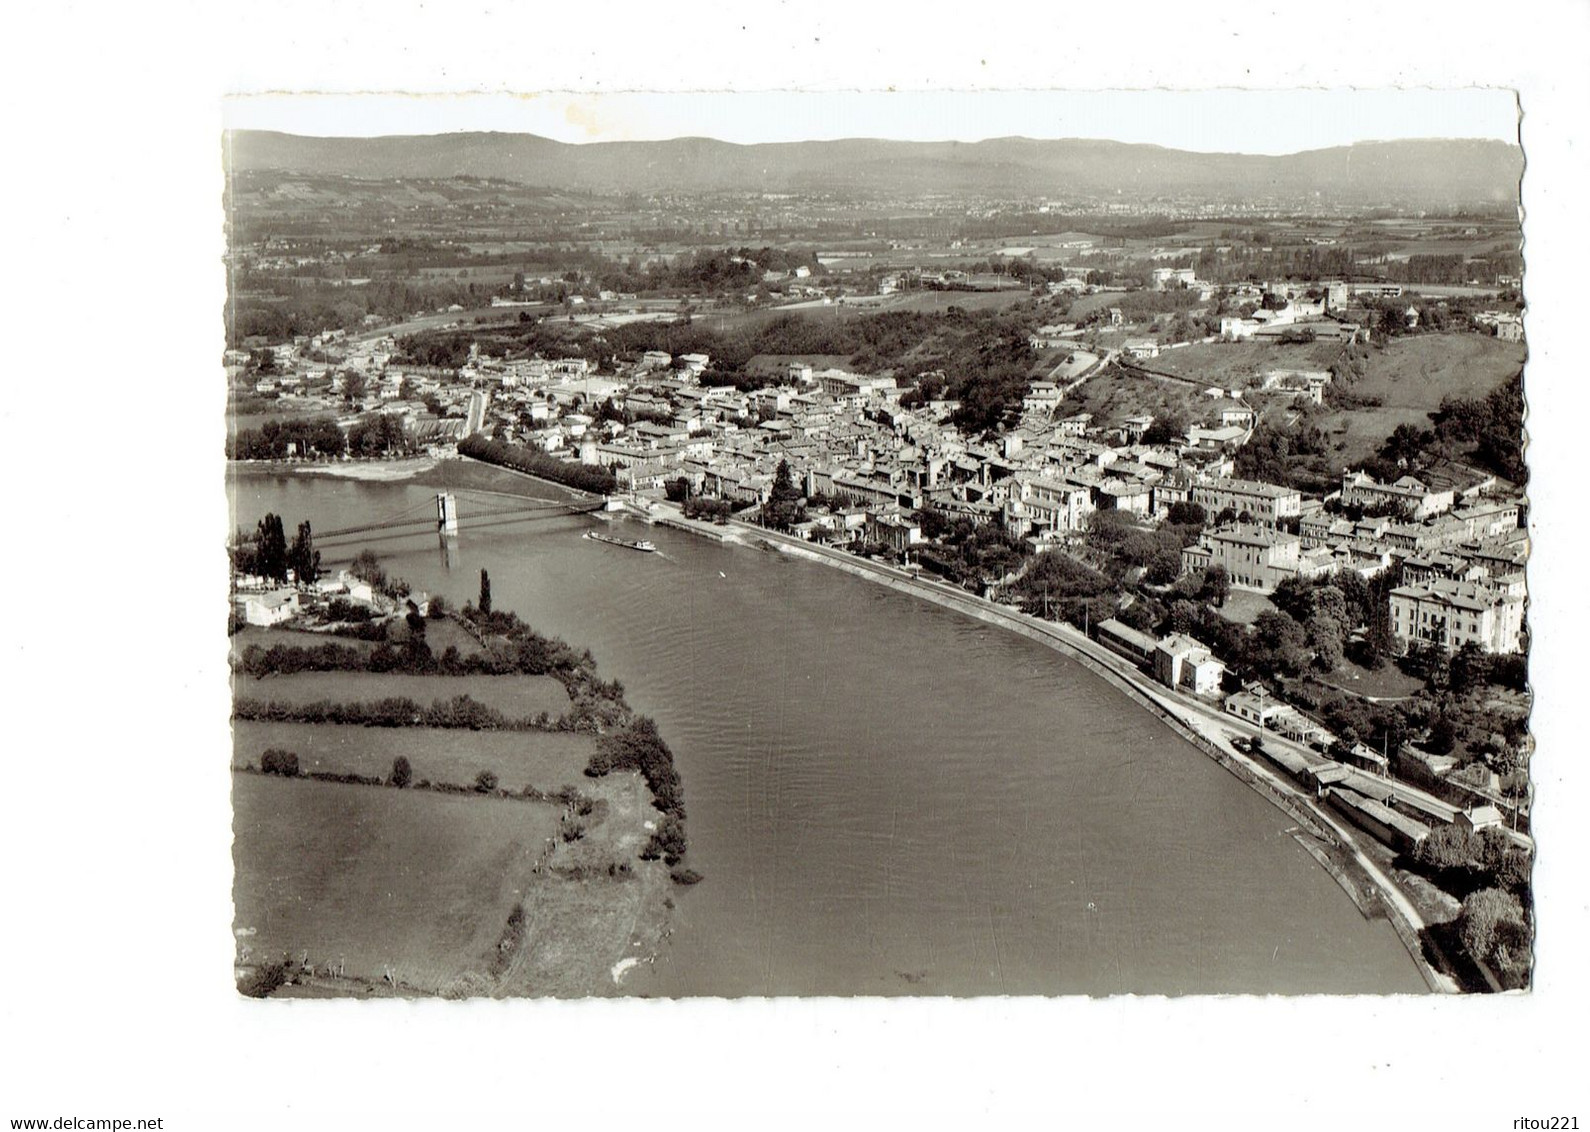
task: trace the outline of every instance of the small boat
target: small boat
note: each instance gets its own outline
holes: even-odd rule
[[[593,531],[587,531],[583,537],[596,541],[644,552],[657,552],[657,547],[650,540],[641,540],[631,541],[621,539]]]

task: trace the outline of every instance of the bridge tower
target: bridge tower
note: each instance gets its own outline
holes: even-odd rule
[[[441,492],[436,496],[438,521],[438,529],[442,534],[454,535],[458,534],[458,521],[457,506],[455,496],[449,492]]]

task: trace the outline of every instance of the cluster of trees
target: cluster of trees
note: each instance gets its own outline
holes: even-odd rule
[[[1464,399],[1448,396],[1433,416],[1437,438],[1458,445],[1474,445],[1473,457],[1482,465],[1520,486],[1528,482],[1528,468],[1524,460],[1523,420],[1525,408],[1522,372],[1483,398]]]
[[[1523,903],[1516,895],[1498,888],[1484,888],[1465,898],[1457,923],[1459,939],[1468,955],[1485,962],[1510,982],[1521,984],[1528,976],[1532,935]]]
[[[1368,668],[1378,668],[1395,652],[1395,640],[1390,626],[1389,595],[1397,583],[1394,575],[1382,574],[1368,581],[1355,571],[1343,570],[1319,579],[1288,578],[1280,584],[1270,600],[1283,614],[1302,629],[1306,663],[1324,674],[1335,670],[1341,664],[1354,631],[1363,628],[1363,635],[1354,642],[1353,658]],[[1302,667],[1291,652],[1285,657],[1286,671],[1295,675]]]
[[[370,313],[392,322],[420,310],[435,310],[457,303],[463,305],[489,303],[489,293],[476,284],[442,280],[428,281],[377,279],[360,288],[338,287],[330,281],[291,281],[249,272],[239,279],[236,301],[226,307],[228,347],[239,348],[247,338],[258,336],[276,342],[337,329],[353,329]]]
[[[347,439],[334,420],[326,418],[268,420],[256,429],[242,429],[227,439],[227,459],[250,460],[282,460],[290,456],[332,458],[341,457],[347,450]]]
[[[641,773],[651,790],[656,808],[680,822],[685,816],[682,786],[671,751],[660,735],[653,720],[645,716],[636,716],[627,728],[601,737],[585,771],[589,777],[600,777],[615,771],[635,770]],[[683,829],[679,833],[679,856],[683,855]]]
[[[965,517],[951,517],[942,511],[929,507],[916,512],[916,520],[927,543],[918,551],[918,559],[923,567],[956,583],[979,591],[1019,569],[1031,552],[1023,541],[1011,537],[1000,525],[992,523],[978,524]]]
[[[1095,624],[1115,614],[1120,596],[1118,588],[1105,574],[1062,552],[1052,551],[1035,557],[1025,571],[1008,589],[1017,598],[1025,611],[1035,615],[1060,618],[1078,625]]]
[[[704,496],[691,496],[682,502],[682,512],[687,518],[708,520],[717,523],[725,522],[733,515],[734,507],[729,500]]]
[[[238,697],[234,704],[233,717],[240,720],[347,725],[390,728],[416,726],[443,729],[498,730],[575,730],[572,722],[563,717],[554,720],[546,711],[524,719],[511,719],[500,712],[463,694],[447,700],[435,700],[427,707],[408,697],[387,697],[365,702],[341,702],[324,700],[307,703],[282,702],[251,697]]]
[[[404,429],[401,419],[390,414],[380,413],[363,417],[350,428],[347,438],[347,451],[353,456],[374,457],[408,453],[416,448],[416,440]]]
[[[495,440],[489,440],[477,434],[459,442],[458,451],[462,455],[523,472],[589,493],[606,495],[612,493],[617,485],[616,478],[610,469],[563,460],[538,450]]]
[[[1327,436],[1317,424],[1313,413],[1305,410],[1291,428],[1283,429],[1266,420],[1257,425],[1248,443],[1237,450],[1234,457],[1235,473],[1238,477],[1291,486],[1315,493],[1331,491],[1339,471],[1329,458],[1330,448]]]
[[[258,523],[252,545],[239,537],[231,551],[233,568],[239,573],[256,575],[284,585],[292,575],[300,584],[312,584],[320,577],[320,553],[314,547],[311,526],[308,521],[300,523],[292,543],[288,544],[281,516],[268,512]]]
[[[1202,507],[1184,506],[1158,527],[1142,527],[1130,513],[1114,510],[1099,510],[1089,517],[1084,541],[1090,557],[1115,582],[1122,583],[1127,573],[1139,567],[1144,570],[1143,580],[1154,585],[1167,585],[1176,581],[1181,573],[1183,548],[1197,541],[1207,519]]]

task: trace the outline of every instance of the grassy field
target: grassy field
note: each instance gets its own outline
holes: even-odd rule
[[[1341,666],[1332,673],[1318,678],[1320,683],[1373,698],[1401,698],[1414,695],[1425,685],[1422,679],[1405,674],[1393,664],[1387,663],[1374,672],[1345,659]]]
[[[1524,345],[1470,333],[1424,335],[1395,340],[1383,349],[1371,350],[1365,375],[1351,387],[1354,395],[1381,398],[1382,406],[1333,412],[1320,421],[1339,458],[1350,466],[1375,452],[1398,424],[1407,423],[1422,428],[1430,427],[1429,415],[1447,395],[1473,397],[1486,395],[1517,373],[1524,361]]]
[[[331,634],[279,628],[269,628],[257,626],[246,626],[230,638],[231,654],[234,660],[241,658],[242,654],[249,646],[254,645],[267,649],[277,645],[296,647],[316,648],[328,643],[353,647],[366,652],[374,648],[374,643],[354,638],[336,636]]]
[[[1331,342],[1289,345],[1247,342],[1217,343],[1195,343],[1189,346],[1162,352],[1159,357],[1147,360],[1143,363],[1150,368],[1194,379],[1208,385],[1226,388],[1245,388],[1259,385],[1258,375],[1276,369],[1327,370],[1341,352],[1341,344]]]
[[[1276,608],[1267,595],[1249,590],[1232,589],[1228,595],[1225,604],[1219,608],[1219,613],[1225,620],[1242,625],[1251,625],[1263,612],[1272,611]]]
[[[1391,342],[1383,349],[1371,351],[1366,375],[1353,386],[1353,393],[1381,398],[1387,408],[1434,410],[1445,396],[1478,397],[1486,395],[1516,374],[1525,361],[1525,345],[1474,333],[1444,333],[1401,338]]]
[[[543,711],[555,717],[569,708],[569,698],[563,686],[550,676],[526,676],[518,675],[457,677],[392,673],[336,672],[306,672],[257,678],[240,675],[235,679],[234,692],[237,696],[286,703],[302,704],[326,700],[345,703],[369,702],[389,697],[408,697],[423,706],[467,694],[476,701],[513,718],[531,717]]]
[[[234,721],[233,726],[233,765],[259,764],[262,753],[271,747],[296,752],[303,772],[323,771],[386,777],[398,755],[409,759],[415,781],[469,785],[483,769],[496,773],[503,789],[518,790],[528,785],[551,792],[567,785],[586,790],[590,781],[582,773],[596,747],[593,737],[574,733],[469,731],[414,728],[370,728],[348,725],[287,723],[270,721]]]
[[[482,978],[507,919],[533,879],[532,865],[558,827],[558,807],[537,803],[278,779],[260,775],[233,775],[235,899],[238,942],[255,959],[307,956],[312,965],[345,961],[348,975],[379,979],[389,966],[398,980],[423,991],[441,991],[468,977]]]

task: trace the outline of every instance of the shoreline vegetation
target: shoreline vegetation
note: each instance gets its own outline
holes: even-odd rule
[[[1384,916],[1392,926],[1431,992],[1454,993],[1460,990],[1452,958],[1440,947],[1441,924],[1429,924],[1392,878],[1364,851],[1356,837],[1312,798],[1230,744],[1231,736],[1255,734],[1257,730],[1150,683],[1142,674],[1068,624],[1041,620],[940,582],[924,582],[906,571],[818,546],[794,536],[735,520],[727,526],[687,518],[676,504],[655,500],[631,504],[631,515],[716,541],[757,547],[833,567],[1018,634],[1064,654],[1118,689],[1299,824],[1293,836],[1341,887],[1366,919]]]
[[[331,641],[323,645],[249,643],[234,659],[234,721],[296,724],[319,730],[410,728],[436,738],[456,732],[530,732],[568,733],[564,773],[583,775],[586,787],[510,780],[512,765],[482,765],[471,782],[422,777],[406,754],[394,758],[386,775],[327,744],[313,767],[291,749],[235,750],[231,770],[251,782],[250,800],[282,778],[358,792],[345,803],[356,825],[370,824],[372,838],[402,845],[386,800],[399,793],[527,804],[525,825],[510,845],[490,842],[499,814],[478,831],[460,814],[439,836],[474,840],[466,848],[510,867],[494,878],[446,877],[463,889],[483,883],[518,895],[504,914],[468,900],[468,919],[503,914],[489,950],[479,950],[481,923],[460,939],[456,915],[446,919],[417,960],[377,962],[370,953],[402,950],[381,922],[380,901],[351,873],[394,869],[378,850],[335,851],[335,828],[261,833],[239,814],[237,860],[238,989],[248,996],[586,996],[614,992],[635,963],[653,961],[665,938],[675,889],[704,879],[689,863],[683,788],[670,750],[651,719],[630,709],[619,681],[601,679],[591,653],[537,632],[511,612],[491,609],[489,579],[482,571],[481,600],[455,611],[436,598],[427,616],[386,614],[406,635],[367,650]],[[381,685],[396,676],[465,679],[552,677],[567,693],[568,710],[517,717],[463,693],[422,705],[411,696],[383,695]],[[269,679],[300,673],[346,673],[337,698],[272,700]],[[310,906],[280,879],[284,872],[319,890],[342,885],[349,908]],[[463,654],[452,644],[438,657],[425,642],[428,627],[446,623],[463,629],[479,647]],[[445,763],[457,771],[458,753],[451,750]],[[264,696],[241,694],[246,682]]]

